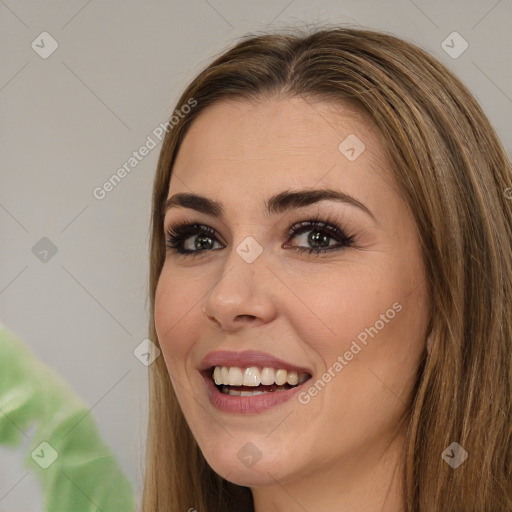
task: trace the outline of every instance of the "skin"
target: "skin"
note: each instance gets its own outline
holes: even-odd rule
[[[168,197],[179,192],[194,192],[222,202],[226,215],[221,219],[180,207],[168,209],[162,229],[166,231],[176,220],[196,221],[216,229],[218,242],[193,258],[168,251],[156,291],[155,320],[163,355],[185,417],[209,465],[224,478],[252,489],[256,511],[397,512],[403,508],[400,460],[406,424],[404,417],[426,343],[429,312],[425,272],[414,222],[397,190],[380,139],[370,124],[349,105],[294,98],[265,99],[253,102],[218,101],[200,114],[183,141],[172,173]],[[397,302],[402,308],[307,404],[294,399],[255,416],[222,412],[211,406],[198,368],[204,356],[214,350],[260,350],[295,364],[311,368],[314,382],[348,350],[358,334],[373,325]],[[277,192],[309,188],[330,188],[350,194],[372,211],[374,219],[358,207],[330,200],[270,216],[265,214],[264,202]],[[292,246],[313,247],[307,240],[311,230],[289,238],[286,231],[297,222],[310,220],[316,214],[355,237],[353,246],[316,255],[296,252]],[[337,146],[350,134],[355,134],[367,147],[355,161],[349,161]],[[235,250],[247,236],[252,236],[264,250],[250,265]],[[249,468],[236,455],[249,442],[256,446],[262,458]],[[194,249],[195,234],[188,238],[187,248]],[[331,237],[329,246],[338,245]]]

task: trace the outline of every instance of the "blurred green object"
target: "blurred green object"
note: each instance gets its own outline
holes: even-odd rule
[[[44,512],[134,512],[136,504],[133,491],[130,484],[121,471],[115,458],[101,439],[87,404],[77,397],[67,384],[46,365],[38,360],[17,336],[0,325],[0,445],[16,446],[21,440],[22,433],[35,423],[36,430],[29,453],[24,461],[24,465],[33,472],[43,485]]]

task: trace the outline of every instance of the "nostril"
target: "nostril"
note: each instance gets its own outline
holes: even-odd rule
[[[206,315],[208,320],[212,321],[215,325],[220,327],[221,325],[219,321],[214,317],[207,315]]]

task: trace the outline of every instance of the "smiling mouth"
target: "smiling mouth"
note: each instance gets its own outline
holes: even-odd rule
[[[293,371],[288,371],[284,369],[264,367],[238,367],[216,366],[209,369],[209,374],[219,392],[232,396],[254,396],[269,393],[282,392],[299,386],[312,377],[309,373]]]

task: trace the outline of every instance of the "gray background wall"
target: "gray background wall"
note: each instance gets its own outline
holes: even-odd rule
[[[147,295],[149,212],[152,182],[160,144],[154,149],[102,200],[92,195],[171,114],[182,88],[222,49],[247,32],[296,24],[339,23],[388,31],[412,41],[438,57],[466,83],[482,105],[510,153],[512,101],[512,1],[370,0],[323,1],[291,0],[240,1],[230,0],[70,1],[0,0],[0,152],[1,156],[0,215],[1,242],[0,289],[0,322],[16,332],[40,359],[57,371],[89,406],[100,431],[140,497],[147,411],[147,368],[132,353],[146,336],[148,316]],[[0,511],[11,512],[42,509],[37,481],[21,466],[24,446],[15,451],[0,447]],[[51,51],[51,40],[41,32],[48,32],[59,44],[55,52],[43,59],[30,45],[36,41],[40,53]],[[464,41],[458,37],[441,45],[456,30],[469,46],[460,56]],[[43,258],[49,243],[40,239],[47,237],[58,251]]]

